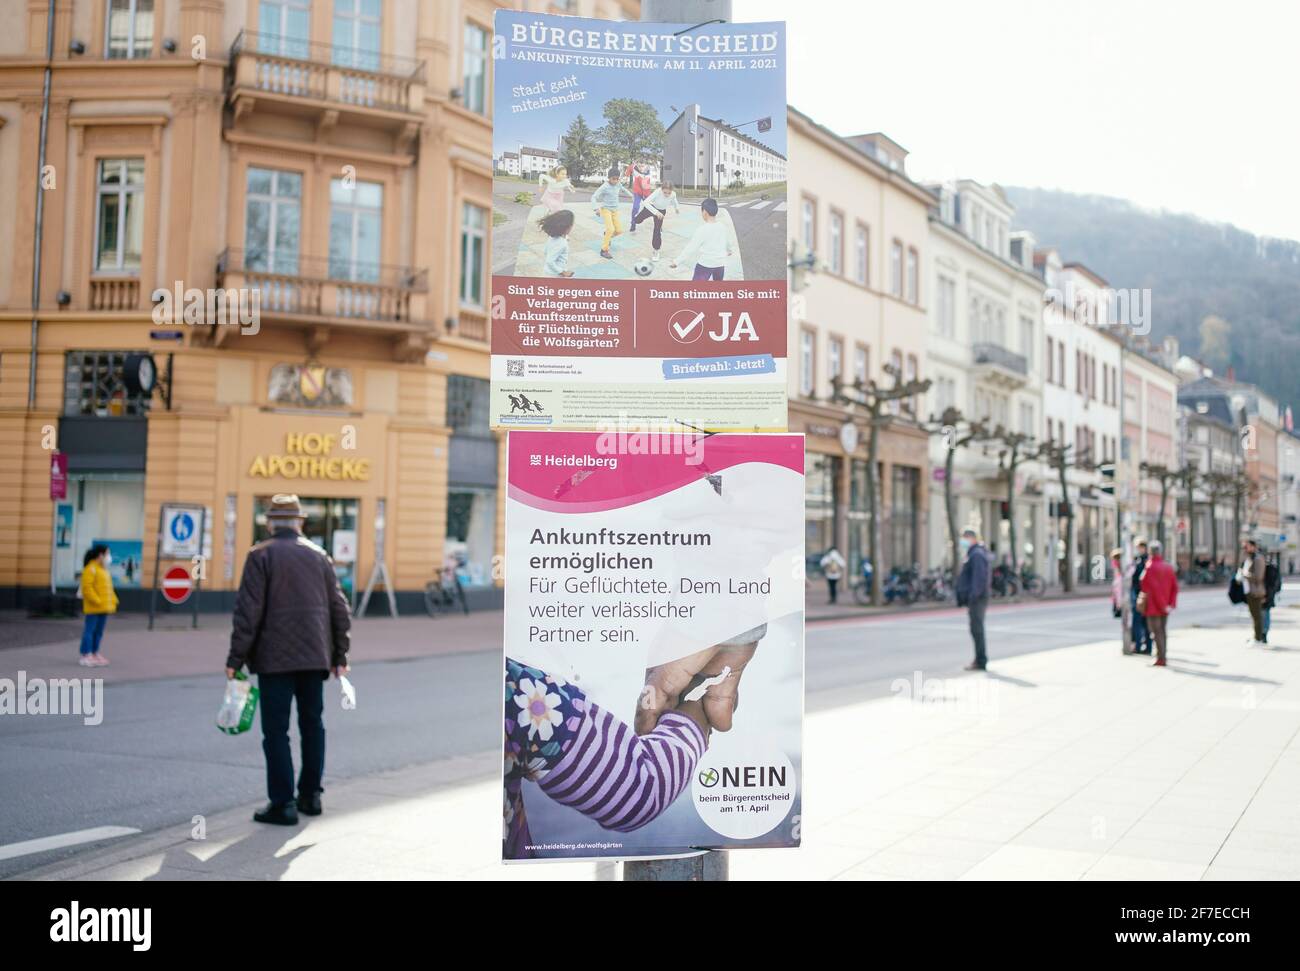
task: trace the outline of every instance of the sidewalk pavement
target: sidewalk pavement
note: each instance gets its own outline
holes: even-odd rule
[[[229,645],[231,618],[229,614],[199,614],[200,628],[191,630],[189,615],[158,618],[153,631],[147,631],[147,614],[125,613],[113,615],[108,622],[101,649],[111,665],[92,669],[107,683],[189,676],[222,671]],[[399,660],[478,651],[502,651],[503,617],[498,609],[433,617],[415,615],[396,618],[368,617],[353,620],[350,663]],[[0,676],[10,676],[23,669],[29,678],[69,677],[81,670],[78,666],[81,620],[28,620],[23,613],[10,611],[0,614]]]
[[[803,846],[798,850],[735,851],[730,854],[731,879],[1300,879],[1300,610],[1276,609],[1270,648],[1247,647],[1244,628],[1185,628],[1172,633],[1169,668],[1152,668],[1148,658],[1122,655],[1115,639],[995,661],[989,673],[932,681],[919,672],[896,683],[894,698],[856,701],[854,685],[842,690],[841,705],[806,716]],[[46,879],[585,879],[617,877],[616,865],[567,863],[504,867],[497,862],[500,836],[499,752],[488,752],[337,783],[328,792],[325,815],[289,831],[250,822],[251,806],[207,818],[205,840],[192,839],[189,824],[135,837],[26,875]]]
[[[875,616],[884,614],[899,615],[931,610],[958,609],[953,601],[926,601],[908,605],[897,604],[875,607],[859,604],[854,600],[851,588],[842,587],[836,603],[832,604],[826,602],[826,589],[824,581],[813,581],[805,594],[805,616],[808,621],[834,620]],[[991,606],[1014,603],[1028,604],[1064,600],[1102,598],[1111,596],[1109,583],[1083,585],[1068,593],[1056,588],[1050,588],[1040,597],[1024,595],[1012,599],[996,598],[990,601]]]

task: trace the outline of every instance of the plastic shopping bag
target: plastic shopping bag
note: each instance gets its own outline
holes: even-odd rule
[[[347,677],[340,674],[338,678],[341,690],[341,706],[343,710],[354,710],[356,707],[356,695],[355,688]]]
[[[232,735],[243,733],[251,728],[255,715],[260,689],[251,683],[243,672],[237,672],[234,678],[227,681],[223,701],[218,713],[216,723],[219,730]]]

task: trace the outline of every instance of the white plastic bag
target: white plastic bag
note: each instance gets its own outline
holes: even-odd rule
[[[239,671],[234,678],[227,681],[222,703],[217,716],[216,723],[219,730],[232,735],[246,732],[251,728],[255,715],[259,693],[258,687],[252,684],[243,673]]]
[[[354,687],[348,678],[344,675],[339,675],[338,678],[341,690],[341,706],[343,710],[354,710],[356,707],[356,693]]]

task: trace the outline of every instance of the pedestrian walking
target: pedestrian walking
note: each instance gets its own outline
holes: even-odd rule
[[[80,583],[84,620],[79,662],[80,666],[104,666],[110,663],[101,653],[100,648],[108,616],[116,612],[119,601],[114,589],[109,567],[112,562],[111,553],[106,545],[96,544],[84,556]]]
[[[847,563],[836,547],[832,546],[820,560],[820,567],[827,582],[829,596],[828,603],[832,604],[836,603],[838,582],[843,578]]]
[[[1268,598],[1268,587],[1266,583],[1266,561],[1255,540],[1247,539],[1243,541],[1243,562],[1237,573],[1237,579],[1241,582],[1252,621],[1253,629],[1253,639],[1247,643],[1252,646],[1262,646],[1267,643],[1264,625],[1264,606]]]
[[[1175,571],[1162,557],[1162,545],[1156,540],[1149,544],[1149,560],[1142,574],[1141,588],[1136,605],[1137,609],[1145,616],[1146,624],[1155,643],[1156,659],[1153,666],[1166,666],[1168,614],[1176,607],[1178,585]]]
[[[1141,580],[1149,559],[1147,540],[1140,536],[1136,541],[1137,555],[1132,566],[1129,587],[1132,643],[1134,654],[1151,655],[1153,645],[1152,634],[1142,611],[1136,608],[1141,589]]]
[[[1276,602],[1277,595],[1281,592],[1282,586],[1281,572],[1278,566],[1271,561],[1267,561],[1265,573],[1265,585],[1267,592],[1262,613],[1262,630],[1266,644],[1271,625],[1271,612]]]
[[[254,546],[247,556],[235,603],[230,650],[226,663],[226,676],[231,679],[245,664],[258,675],[264,753],[266,762],[268,805],[254,815],[254,821],[283,825],[296,825],[299,813],[320,815],[326,736],[323,719],[323,686],[330,673],[340,677],[347,672],[350,641],[349,607],[327,553],[301,535],[305,518],[296,494],[275,494],[266,517],[273,536]],[[292,753],[288,736],[291,706],[296,700],[302,764],[295,801]]]
[[[964,668],[969,671],[986,670],[987,657],[984,622],[990,595],[992,574],[991,556],[981,543],[977,531],[967,528],[959,541],[965,557],[956,583],[956,596],[958,605],[968,609],[969,627],[974,644],[975,659]]]

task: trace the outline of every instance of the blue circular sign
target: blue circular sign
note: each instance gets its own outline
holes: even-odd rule
[[[193,535],[195,527],[193,516],[186,512],[179,512],[172,520],[170,527],[171,536],[178,542],[186,542]]]

